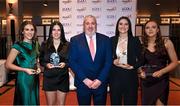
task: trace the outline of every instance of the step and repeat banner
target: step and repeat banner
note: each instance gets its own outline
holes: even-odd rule
[[[71,37],[76,35],[82,32],[83,30],[83,20],[86,15],[93,15],[96,17],[97,21],[97,31],[106,35],[110,37],[115,35],[115,28],[117,20],[122,16],[126,16],[130,18],[132,23],[133,32],[135,32],[136,12],[136,10],[137,0],[59,0],[59,9],[60,21],[63,25],[65,30],[66,39],[69,41]]]
[[[135,32],[136,12],[136,10],[137,0],[59,0],[59,12],[60,22],[63,24],[66,38],[69,42],[71,37],[83,32],[83,20],[86,15],[92,15],[96,17],[97,21],[97,31],[111,37],[115,35],[115,29],[117,20],[122,16],[126,16],[129,17],[132,23],[133,33]],[[74,86],[74,79],[71,73],[70,75],[70,88],[71,90],[76,89]]]

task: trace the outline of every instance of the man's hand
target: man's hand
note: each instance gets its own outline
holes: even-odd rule
[[[86,77],[83,81],[86,86],[88,86],[88,88],[92,88],[91,87],[93,83],[93,81],[87,78]]]
[[[101,85],[101,81],[97,79],[96,78],[93,82],[93,84],[91,86],[92,89],[96,89]]]

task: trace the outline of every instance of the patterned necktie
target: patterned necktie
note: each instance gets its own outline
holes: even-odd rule
[[[90,42],[89,46],[92,59],[94,60],[95,56],[94,43],[92,37],[90,37],[90,41],[89,44]]]

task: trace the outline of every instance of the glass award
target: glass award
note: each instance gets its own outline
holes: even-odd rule
[[[127,64],[127,53],[125,52],[121,53],[118,54],[118,59],[120,64]]]
[[[59,55],[56,53],[52,53],[50,56],[50,63],[54,65],[54,67],[59,67],[60,59]]]

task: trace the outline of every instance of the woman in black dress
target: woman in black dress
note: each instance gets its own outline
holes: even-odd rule
[[[44,67],[43,82],[43,90],[45,90],[45,93],[48,105],[64,105],[67,92],[69,91],[69,78],[67,61],[68,47],[68,43],[65,38],[64,30],[62,24],[59,22],[55,22],[50,26],[49,37],[46,41],[42,43],[40,51],[40,62],[43,67]]]
[[[117,22],[115,36],[111,38],[112,42],[113,58],[113,64],[111,69],[109,78],[110,80],[109,84],[110,86],[110,92],[111,104],[114,105],[122,105],[124,102],[124,105],[136,105],[138,96],[137,97],[138,89],[138,79],[137,68],[141,66],[141,65],[138,61],[140,57],[141,53],[141,46],[140,42],[138,38],[133,36],[131,27],[131,23],[128,17],[120,17],[118,21]]]
[[[145,31],[144,35],[142,39],[143,51],[142,51],[144,59],[143,57],[144,68],[143,66],[141,71],[140,76],[142,79],[142,105],[167,105],[169,89],[169,77],[168,72],[172,71],[177,65],[178,64],[177,57],[173,44],[168,38],[165,38],[163,39],[160,33],[160,29],[158,24],[157,23],[157,22],[150,20],[145,25]],[[167,64],[167,63],[169,59],[171,63]]]

